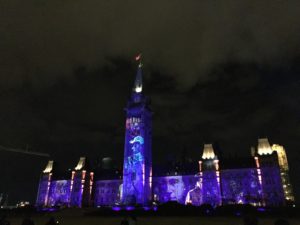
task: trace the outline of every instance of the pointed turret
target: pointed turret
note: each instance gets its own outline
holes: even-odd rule
[[[273,150],[271,148],[270,144],[268,140],[268,138],[262,138],[258,139],[258,145],[257,150],[258,148],[258,154],[261,155],[267,155],[272,154]]]
[[[202,200],[201,204],[205,203],[209,204],[213,206],[221,205],[222,203],[220,181],[220,174],[219,161],[217,155],[216,155],[212,144],[204,144],[204,147],[202,156],[200,161],[199,162],[199,181],[202,188],[202,194],[201,192]]]
[[[215,156],[214,150],[212,144],[205,144],[204,147],[203,153],[202,155],[202,159],[214,159],[216,155]]]
[[[49,162],[48,160],[48,163],[46,167],[43,171],[43,173],[51,173],[53,169],[53,165],[54,161],[50,160]]]
[[[86,159],[86,157],[80,157],[80,159],[76,167],[75,168],[76,171],[81,170],[85,167]]]

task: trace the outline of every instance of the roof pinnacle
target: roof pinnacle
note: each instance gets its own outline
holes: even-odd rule
[[[141,54],[139,54],[139,55],[135,57],[135,60],[139,62],[137,72],[135,81],[134,86],[134,92],[139,93],[143,92],[142,91],[142,69]]]

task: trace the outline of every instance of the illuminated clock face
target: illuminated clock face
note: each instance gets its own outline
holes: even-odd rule
[[[135,92],[138,93],[142,92],[142,85],[138,86],[135,87]]]

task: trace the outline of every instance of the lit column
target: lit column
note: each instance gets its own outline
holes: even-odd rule
[[[45,199],[45,201],[44,205],[47,206],[48,204],[49,192],[51,184],[52,173],[49,173],[48,179],[47,188]]]
[[[260,187],[262,193],[261,195],[262,201],[262,205],[265,206],[264,194],[263,193],[262,177],[260,166],[259,160],[257,156],[254,157],[255,161],[257,170],[258,179]]]
[[[217,159],[215,159],[214,162],[215,167],[216,171],[216,176],[218,187],[218,189],[220,193],[219,205],[223,204],[222,203],[221,191],[220,178],[219,164],[219,160]]]
[[[72,190],[73,190],[74,182],[75,171],[72,171],[71,178],[70,186],[70,190],[69,201],[68,202],[70,207],[71,200]]]

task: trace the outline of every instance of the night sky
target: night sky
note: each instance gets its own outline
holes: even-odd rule
[[[299,16],[300,4],[299,0],[281,1],[277,0],[269,1],[187,1],[171,0],[150,1],[138,0],[128,1],[100,0],[29,0],[25,1],[9,0],[0,0],[0,145],[15,148],[28,148],[33,151],[46,152],[67,168],[74,167],[80,156],[86,155],[92,161],[105,156],[112,156],[120,166],[123,154],[125,115],[124,109],[132,88],[137,67],[134,56],[142,51],[143,56],[144,88],[146,94],[151,97],[153,112],[153,152],[154,164],[171,153],[178,158],[183,150],[197,161],[200,157],[204,143],[215,143],[225,155],[250,156],[250,146],[257,146],[257,137],[268,137],[270,142],[283,145],[287,151],[296,198],[300,201],[300,179],[299,175],[300,145],[300,21]],[[46,165],[47,158],[4,152],[0,152],[0,165],[1,173],[0,192],[9,193],[9,198],[12,203],[18,199],[34,200],[40,172]]]

